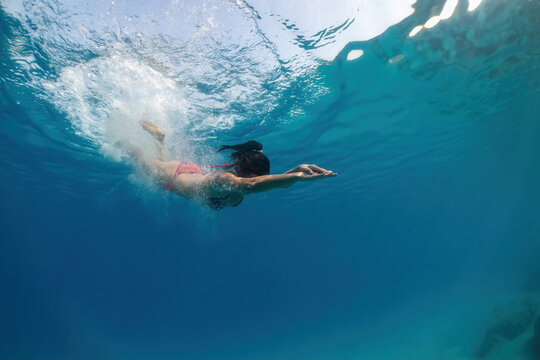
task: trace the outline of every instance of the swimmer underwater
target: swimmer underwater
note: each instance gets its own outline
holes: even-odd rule
[[[314,165],[302,164],[282,174],[270,175],[270,163],[268,157],[262,153],[262,144],[252,140],[240,145],[222,145],[218,151],[233,150],[231,157],[234,163],[215,166],[210,168],[227,168],[231,170],[205,171],[200,167],[193,163],[181,161],[168,161],[164,145],[165,132],[150,121],[142,121],[141,126],[157,141],[159,159],[147,158],[141,149],[127,142],[120,142],[116,144],[126,150],[131,157],[138,162],[149,175],[159,184],[171,192],[196,202],[204,203],[214,210],[219,210],[225,207],[235,207],[242,202],[244,195],[272,190],[278,188],[286,188],[299,181],[310,181],[337,176],[337,174]]]

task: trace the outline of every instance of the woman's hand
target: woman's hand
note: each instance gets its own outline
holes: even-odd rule
[[[320,173],[307,174],[305,173],[298,173],[299,179],[301,181],[311,181],[328,177],[333,177],[337,176],[337,173],[334,173],[330,171],[326,171],[328,172]]]
[[[337,176],[337,173],[327,170],[312,164],[303,164],[292,170],[297,170],[294,172],[298,173],[299,179],[301,181],[311,181],[327,177],[332,177]]]
[[[297,167],[286,172],[286,174],[293,173],[302,173],[303,175],[310,176],[314,176],[312,177],[317,178],[324,174],[324,177],[329,176],[335,176],[338,174],[331,171],[322,168],[313,164],[303,164],[298,166]]]

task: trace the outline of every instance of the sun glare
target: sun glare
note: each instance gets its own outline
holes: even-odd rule
[[[352,50],[348,53],[347,58],[348,61],[351,61],[360,57],[364,54],[364,51],[361,49],[355,49],[357,50]]]

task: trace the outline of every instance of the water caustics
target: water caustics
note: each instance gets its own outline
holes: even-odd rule
[[[122,132],[125,136],[140,137],[136,123],[147,118],[152,118],[179,139],[211,139],[217,131],[230,129],[241,121],[264,122],[279,106],[285,89],[292,89],[295,79],[313,73],[321,61],[333,60],[348,42],[373,38],[412,13],[412,1],[386,1],[375,4],[363,1],[345,1],[337,8],[331,2],[239,1],[232,2],[215,1],[197,2],[161,1],[148,4],[125,1],[98,1],[90,3],[64,2],[6,1],[2,8],[20,21],[20,32],[10,48],[12,59],[20,65],[28,82],[59,110],[65,112],[77,134],[93,142],[100,149],[109,149]],[[312,94],[295,96],[309,98],[325,90],[310,81],[307,88],[290,90]],[[297,103],[279,110],[286,115],[301,111],[303,104]],[[42,44],[32,52],[27,49],[34,44]],[[246,114],[259,114],[247,120]],[[26,42],[27,47],[17,48]]]

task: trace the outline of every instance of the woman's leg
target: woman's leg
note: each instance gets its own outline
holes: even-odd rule
[[[165,161],[158,159],[148,159],[140,148],[126,141],[119,141],[116,145],[127,151],[131,158],[132,158],[140,164],[146,173],[147,173],[160,183],[167,184],[173,179],[178,165],[178,161]]]
[[[150,121],[141,121],[141,125],[145,131],[147,131],[157,142],[159,160],[163,161],[167,161],[166,151],[164,145],[165,132],[160,128]]]

